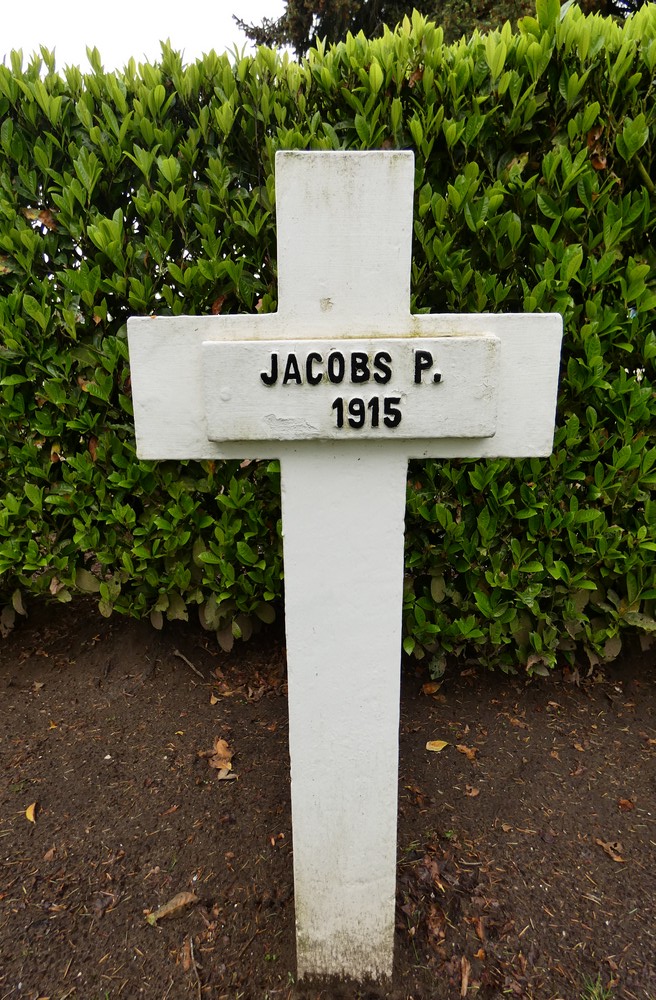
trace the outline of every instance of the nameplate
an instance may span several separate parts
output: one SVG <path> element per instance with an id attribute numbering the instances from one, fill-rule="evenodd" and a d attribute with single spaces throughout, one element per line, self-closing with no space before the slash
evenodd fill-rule
<path id="1" fill-rule="evenodd" d="M 261 341 L 209 341 L 202 344 L 203 390 L 208 439 L 213 441 L 474 438 L 495 436 L 497 421 L 497 395 L 500 342 L 495 335 L 462 335 L 433 338 L 403 338 Z"/>

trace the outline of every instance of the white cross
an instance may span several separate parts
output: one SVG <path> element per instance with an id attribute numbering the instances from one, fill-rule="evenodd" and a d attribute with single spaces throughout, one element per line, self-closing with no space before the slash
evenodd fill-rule
<path id="1" fill-rule="evenodd" d="M 145 459 L 280 458 L 281 464 L 298 975 L 344 974 L 357 979 L 389 977 L 392 973 L 395 892 L 399 698 L 406 472 L 408 458 L 548 455 L 552 446 L 562 325 L 559 315 L 411 315 L 409 310 L 414 158 L 410 152 L 279 152 L 276 157 L 279 307 L 275 315 L 133 318 L 128 323 L 138 454 Z"/>

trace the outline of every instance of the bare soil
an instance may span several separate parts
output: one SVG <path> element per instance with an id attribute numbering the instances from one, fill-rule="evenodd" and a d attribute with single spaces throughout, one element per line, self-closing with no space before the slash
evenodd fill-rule
<path id="1" fill-rule="evenodd" d="M 246 1000 L 320 998 L 419 1000 L 508 997 L 579 1000 L 588 981 L 605 987 L 612 997 L 656 999 L 656 655 L 637 649 L 604 673 L 562 672 L 536 684 L 475 669 L 449 673 L 437 691 L 413 668 L 404 670 L 400 741 L 397 926 L 394 982 L 389 988 L 333 983 L 296 984 L 284 639 L 275 629 L 226 655 L 194 625 L 177 624 L 157 633 L 148 624 L 99 617 L 91 604 L 39 607 L 0 646 L 0 1000 L 114 1000 Z M 146 918 L 184 891 L 198 897 L 152 925 Z M 216 764 L 217 739 L 235 755 L 226 777 Z M 440 753 L 425 751 L 429 740 L 448 741 Z"/>

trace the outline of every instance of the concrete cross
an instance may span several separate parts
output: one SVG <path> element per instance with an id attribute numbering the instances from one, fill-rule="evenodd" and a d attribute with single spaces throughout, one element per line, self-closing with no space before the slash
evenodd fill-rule
<path id="1" fill-rule="evenodd" d="M 276 157 L 279 307 L 274 315 L 132 318 L 128 324 L 138 455 L 144 459 L 280 458 L 281 470 L 298 976 L 340 974 L 358 979 L 390 977 L 392 972 L 395 892 L 399 697 L 406 473 L 408 458 L 548 455 L 552 446 L 562 325 L 559 315 L 411 315 L 409 310 L 414 160 L 411 152 L 279 152 Z"/>

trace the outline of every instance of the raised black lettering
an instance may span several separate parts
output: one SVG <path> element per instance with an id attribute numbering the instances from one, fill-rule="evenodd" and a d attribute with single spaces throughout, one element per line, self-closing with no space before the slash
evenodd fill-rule
<path id="1" fill-rule="evenodd" d="M 401 423 L 402 415 L 400 408 L 401 397 L 388 397 L 384 399 L 384 414 L 383 421 L 386 426 L 392 428 L 396 427 Z"/>
<path id="2" fill-rule="evenodd" d="M 363 399 L 357 397 L 350 400 L 348 404 L 348 420 L 349 426 L 355 429 L 360 429 L 364 426 L 366 414 L 365 404 Z"/>
<path id="3" fill-rule="evenodd" d="M 336 428 L 343 428 L 344 418 L 344 414 L 343 399 L 338 397 L 334 400 L 331 408 L 336 411 Z"/>
<path id="4" fill-rule="evenodd" d="M 374 357 L 373 366 L 375 370 L 373 377 L 378 384 L 385 384 L 390 381 L 392 373 L 391 365 L 392 361 L 391 355 L 386 351 L 376 352 Z"/>
<path id="5" fill-rule="evenodd" d="M 297 359 L 294 353 L 289 353 L 282 382 L 284 386 L 290 382 L 298 384 L 302 384 L 302 378 Z"/>
<path id="6" fill-rule="evenodd" d="M 368 382 L 370 378 L 370 373 L 367 354 L 363 352 L 351 352 L 351 382 L 355 384 L 364 383 Z"/>
<path id="7" fill-rule="evenodd" d="M 278 357 L 277 353 L 271 353 L 271 372 L 262 371 L 260 377 L 264 384 L 271 386 L 277 382 L 278 376 Z"/>
<path id="8" fill-rule="evenodd" d="M 314 363 L 320 364 L 322 361 L 322 356 L 316 352 L 310 352 L 307 357 L 306 362 L 306 382 L 311 385 L 316 385 L 320 383 L 322 379 L 322 373 L 313 371 L 313 367 Z"/>
<path id="9" fill-rule="evenodd" d="M 431 352 L 424 350 L 415 350 L 414 354 L 415 358 L 414 369 L 414 380 L 415 384 L 421 384 L 423 373 L 432 367 L 433 359 Z"/>
<path id="10" fill-rule="evenodd" d="M 343 355 L 338 352 L 334 352 L 329 355 L 327 363 L 327 371 L 330 382 L 334 384 L 338 384 L 342 382 L 345 374 L 345 361 Z"/>
<path id="11" fill-rule="evenodd" d="M 379 424 L 380 404 L 379 397 L 375 396 L 368 401 L 367 406 L 371 413 L 371 424 L 372 428 L 378 428 Z"/>

